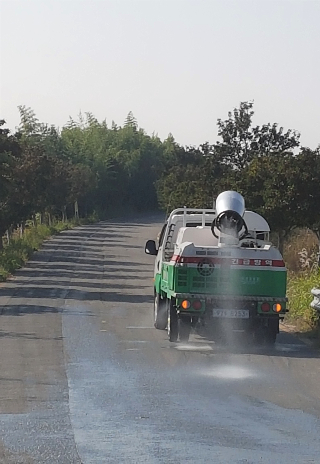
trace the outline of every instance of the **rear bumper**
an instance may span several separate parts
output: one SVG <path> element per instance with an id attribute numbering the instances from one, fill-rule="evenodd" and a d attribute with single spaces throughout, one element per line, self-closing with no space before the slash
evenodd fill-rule
<path id="1" fill-rule="evenodd" d="M 215 319 L 228 319 L 228 312 L 234 311 L 240 315 L 246 314 L 245 319 L 265 319 L 267 320 L 271 318 L 282 319 L 287 311 L 286 307 L 287 297 L 249 296 L 212 295 L 204 294 L 177 293 L 172 296 L 175 300 L 175 306 L 180 314 L 200 315 Z M 273 310 L 275 303 L 280 303 L 281 309 L 278 313 Z M 201 309 L 193 309 L 195 302 L 201 302 Z M 190 303 L 188 308 L 183 308 L 185 300 Z M 269 311 L 262 310 L 263 306 L 269 306 Z M 217 317 L 217 310 L 221 311 L 221 317 Z"/>

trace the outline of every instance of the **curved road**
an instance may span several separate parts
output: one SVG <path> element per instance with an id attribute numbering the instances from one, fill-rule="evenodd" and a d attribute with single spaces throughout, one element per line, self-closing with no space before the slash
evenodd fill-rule
<path id="1" fill-rule="evenodd" d="M 153 328 L 152 312 L 153 298 L 152 292 L 153 258 L 144 254 L 144 242 L 158 233 L 162 217 L 155 216 L 131 221 L 111 221 L 80 227 L 48 240 L 26 267 L 18 271 L 12 279 L 0 286 L 1 325 L 0 330 L 1 371 L 0 380 L 0 463 L 28 464 L 103 463 L 282 463 L 320 463 L 320 364 L 319 353 L 284 331 L 278 337 L 275 347 L 271 349 L 238 346 L 220 347 L 196 333 L 192 334 L 187 345 L 169 343 L 165 332 Z"/>

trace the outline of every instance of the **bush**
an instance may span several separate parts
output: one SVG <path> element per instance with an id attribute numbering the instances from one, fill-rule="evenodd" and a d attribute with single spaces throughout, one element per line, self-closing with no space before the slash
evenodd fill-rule
<path id="1" fill-rule="evenodd" d="M 284 245 L 284 249 L 283 256 L 288 270 L 297 273 L 304 271 L 312 271 L 317 269 L 317 261 L 319 248 L 318 245 L 318 240 L 315 234 L 308 229 L 299 229 L 294 231 Z"/>

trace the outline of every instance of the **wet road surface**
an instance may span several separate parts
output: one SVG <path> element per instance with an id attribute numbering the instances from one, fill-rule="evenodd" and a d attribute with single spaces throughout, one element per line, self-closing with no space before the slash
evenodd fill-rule
<path id="1" fill-rule="evenodd" d="M 152 316 L 153 296 L 152 292 L 153 258 L 144 254 L 145 240 L 156 236 L 162 223 L 158 216 L 129 222 L 113 221 L 87 226 L 64 232 L 45 243 L 42 251 L 35 254 L 34 258 L 9 281 L 0 287 L 1 320 L 0 336 L 1 362 L 0 387 L 0 463 L 176 463 L 320 463 L 320 364 L 319 353 L 283 330 L 278 337 L 275 347 L 270 349 L 232 344 L 227 347 L 219 346 L 194 331 L 187 345 L 169 343 L 165 331 L 154 330 Z"/>

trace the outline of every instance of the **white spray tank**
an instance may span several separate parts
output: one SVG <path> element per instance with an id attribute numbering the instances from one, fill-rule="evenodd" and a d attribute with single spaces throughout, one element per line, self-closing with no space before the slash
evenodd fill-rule
<path id="1" fill-rule="evenodd" d="M 212 223 L 211 229 L 214 236 L 219 239 L 219 246 L 239 246 L 239 241 L 249 233 L 243 217 L 245 212 L 245 201 L 240 193 L 233 191 L 226 191 L 219 194 L 216 200 L 216 217 Z M 219 235 L 216 234 L 215 229 L 218 229 Z"/>

